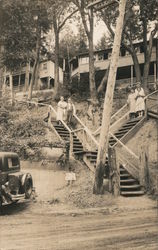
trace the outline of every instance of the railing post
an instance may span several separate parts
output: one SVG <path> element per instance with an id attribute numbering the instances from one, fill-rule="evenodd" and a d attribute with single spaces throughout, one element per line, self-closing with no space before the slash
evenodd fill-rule
<path id="1" fill-rule="evenodd" d="M 109 155 L 108 160 L 110 169 L 109 180 L 109 191 L 115 196 L 119 196 L 120 194 L 120 177 L 118 165 L 116 158 L 116 152 L 115 148 L 110 148 L 109 146 Z"/>
<path id="2" fill-rule="evenodd" d="M 74 133 L 70 132 L 70 144 L 69 157 L 71 160 L 73 157 L 73 134 Z"/>
<path id="3" fill-rule="evenodd" d="M 139 161 L 140 159 L 140 171 L 139 175 L 140 179 L 140 184 L 144 189 L 146 192 L 149 187 L 149 176 L 148 161 L 148 147 L 141 147 L 140 157 Z"/>

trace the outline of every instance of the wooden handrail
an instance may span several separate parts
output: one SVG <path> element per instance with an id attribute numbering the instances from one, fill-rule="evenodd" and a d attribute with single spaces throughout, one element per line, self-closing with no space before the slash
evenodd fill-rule
<path id="1" fill-rule="evenodd" d="M 134 158 L 138 160 L 139 158 L 137 155 L 124 144 L 114 135 L 110 132 L 109 131 L 110 136 L 114 138 L 127 152 L 128 150 L 128 154 L 129 152 Z"/>
<path id="2" fill-rule="evenodd" d="M 120 108 L 114 115 L 112 115 L 111 119 L 112 119 L 118 114 L 125 108 L 127 107 L 127 104 L 126 104 Z"/>
<path id="3" fill-rule="evenodd" d="M 126 104 L 120 108 L 115 114 L 111 116 L 111 120 L 116 116 L 124 109 L 127 107 L 127 104 Z M 151 93 L 146 96 L 145 96 L 144 100 L 148 99 L 150 96 L 158 92 L 158 90 L 155 90 L 155 91 Z M 97 127 L 97 131 L 96 129 L 92 134 L 94 135 L 97 135 L 99 132 L 101 128 L 101 125 L 98 129 Z M 115 124 L 118 123 L 118 121 L 119 121 L 124 117 L 122 117 L 118 120 L 117 119 L 116 123 L 112 124 L 111 126 L 113 126 L 114 124 L 117 125 Z M 125 117 L 129 112 L 128 112 L 123 116 Z"/>
<path id="4" fill-rule="evenodd" d="M 83 128 L 77 128 L 79 129 L 72 130 L 71 133 L 79 132 L 80 131 L 85 129 Z"/>
<path id="5" fill-rule="evenodd" d="M 111 120 L 115 118 L 114 117 L 118 115 L 121 111 L 127 107 L 127 104 L 126 104 L 122 106 L 116 113 L 111 116 Z M 97 127 L 97 130 L 92 133 L 93 135 L 97 135 L 99 132 L 101 128 L 101 125 L 98 129 Z M 112 123 L 111 127 L 113 125 Z"/>
<path id="6" fill-rule="evenodd" d="M 147 99 L 152 95 L 156 93 L 158 93 L 158 90 L 155 90 L 155 91 L 151 93 L 146 96 L 145 97 L 144 99 L 146 100 Z"/>
<path id="7" fill-rule="evenodd" d="M 95 144 L 98 148 L 99 144 L 95 138 L 93 136 L 90 131 L 78 117 L 75 113 L 73 116 L 75 117 L 77 121 L 81 124 L 84 129 L 84 130 Z"/>
<path id="8" fill-rule="evenodd" d="M 111 129 L 115 126 L 116 126 L 116 124 L 120 122 L 122 120 L 128 115 L 129 115 L 129 111 L 127 112 L 114 123 L 110 126 L 110 130 Z"/>

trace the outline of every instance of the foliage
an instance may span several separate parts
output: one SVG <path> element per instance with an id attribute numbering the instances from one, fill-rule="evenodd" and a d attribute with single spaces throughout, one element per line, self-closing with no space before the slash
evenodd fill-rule
<path id="1" fill-rule="evenodd" d="M 95 45 L 96 50 L 103 50 L 108 48 L 112 46 L 111 39 L 110 41 L 109 35 L 108 37 L 106 33 L 104 33 L 98 42 L 96 46 Z"/>
<path id="2" fill-rule="evenodd" d="M 1 20 L 1 25 L 0 23 L 1 32 L 0 39 L 4 49 L 2 54 L 1 63 L 5 66 L 10 70 L 14 70 L 20 67 L 23 62 L 27 62 L 35 59 L 35 52 L 37 37 L 40 34 L 37 34 L 40 27 L 42 36 L 41 39 L 41 50 L 43 47 L 45 39 L 45 35 L 48 31 L 50 27 L 50 22 L 47 16 L 47 10 L 46 3 L 43 3 L 43 1 L 33 0 L 35 1 L 27 0 L 22 1 L 14 0 L 8 0 L 10 1 L 0 0 L 1 10 L 1 14 L 0 12 Z"/>
<path id="3" fill-rule="evenodd" d="M 143 41 L 144 58 L 145 58 L 143 78 L 145 84 L 147 84 L 147 80 L 149 69 L 150 60 L 152 48 L 152 42 L 157 30 L 157 22 L 158 6 L 158 2 L 154 0 L 133 0 L 135 1 L 128 0 L 126 6 L 126 11 L 124 21 L 123 33 L 122 38 L 122 47 L 130 53 L 132 57 L 134 62 L 137 80 L 141 81 L 141 76 L 139 62 L 137 56 L 137 46 L 134 45 L 138 41 Z M 116 5 L 110 5 L 105 9 L 100 11 L 99 15 L 105 23 L 109 31 L 111 36 L 111 40 L 113 41 L 115 32 L 115 27 L 118 14 L 116 10 L 117 9 Z"/>
<path id="4" fill-rule="evenodd" d="M 70 59 L 74 57 L 75 56 L 80 53 L 84 53 L 88 51 L 87 44 L 87 38 L 85 34 L 84 30 L 81 26 L 78 33 L 78 34 L 75 35 L 73 31 L 69 28 L 65 31 L 65 36 L 60 41 L 60 55 L 61 57 Z"/>

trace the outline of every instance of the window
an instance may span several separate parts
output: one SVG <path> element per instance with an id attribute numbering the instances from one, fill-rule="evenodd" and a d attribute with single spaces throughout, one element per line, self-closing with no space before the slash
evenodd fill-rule
<path id="1" fill-rule="evenodd" d="M 104 55 L 103 54 L 99 54 L 98 56 L 98 60 L 104 60 Z"/>
<path id="2" fill-rule="evenodd" d="M 144 46 L 142 44 L 140 47 L 140 53 L 144 53 Z"/>
<path id="3" fill-rule="evenodd" d="M 106 52 L 104 52 L 104 60 L 108 59 L 108 53 Z"/>
<path id="4" fill-rule="evenodd" d="M 121 55 L 123 58 L 126 54 L 126 50 L 125 49 L 121 49 Z"/>
<path id="5" fill-rule="evenodd" d="M 47 68 L 47 63 L 43 63 L 43 69 L 46 70 Z"/>
<path id="6" fill-rule="evenodd" d="M 15 157 L 11 158 L 8 158 L 8 168 L 10 169 L 16 167 L 20 166 L 19 165 L 19 159 Z"/>

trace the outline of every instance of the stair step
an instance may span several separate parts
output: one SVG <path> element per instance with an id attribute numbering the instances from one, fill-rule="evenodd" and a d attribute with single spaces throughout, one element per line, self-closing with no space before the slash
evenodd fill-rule
<path id="1" fill-rule="evenodd" d="M 57 132 L 61 135 L 69 135 L 71 134 L 67 131 L 58 131 L 57 129 Z"/>
<path id="2" fill-rule="evenodd" d="M 77 141 L 73 141 L 73 145 L 81 145 L 83 144 L 79 141 L 75 142 Z"/>
<path id="3" fill-rule="evenodd" d="M 126 133 L 130 130 L 127 128 L 122 128 L 117 131 L 119 132 Z"/>
<path id="4" fill-rule="evenodd" d="M 83 148 L 83 146 L 78 146 L 80 147 L 73 147 L 73 151 L 81 151 Z"/>
<path id="5" fill-rule="evenodd" d="M 81 150 L 82 151 L 76 151 L 74 152 L 75 156 L 77 154 L 85 154 L 85 151 Z"/>
<path id="6" fill-rule="evenodd" d="M 136 125 L 139 121 L 141 119 L 137 120 L 132 120 L 127 122 L 126 125 L 132 125 L 132 126 Z"/>
<path id="7" fill-rule="evenodd" d="M 134 196 L 139 196 L 144 195 L 144 191 L 140 190 L 141 191 L 121 191 L 121 195 L 124 196 L 131 196 L 129 197 Z"/>
<path id="8" fill-rule="evenodd" d="M 121 135 L 121 137 L 125 135 L 126 134 L 122 132 L 118 132 L 114 134 L 116 138 L 117 137 L 120 137 Z"/>
<path id="9" fill-rule="evenodd" d="M 52 125 L 56 128 L 54 129 L 58 129 L 61 130 L 59 129 L 68 130 L 62 125 Z"/>
<path id="10" fill-rule="evenodd" d="M 120 128 L 124 129 L 128 129 L 128 132 L 132 127 L 133 129 L 133 125 L 124 125 Z"/>
<path id="11" fill-rule="evenodd" d="M 138 184 L 133 184 L 135 185 L 132 184 L 130 185 L 122 185 L 120 186 L 121 190 L 123 189 L 127 189 L 125 190 L 130 189 L 128 190 L 134 189 L 138 189 L 139 188 L 140 190 L 141 186 Z"/>
<path id="12" fill-rule="evenodd" d="M 131 179 L 120 180 L 120 184 L 124 185 L 127 184 L 128 185 L 130 183 L 136 183 L 134 184 L 138 183 L 138 181 L 134 179 L 131 178 Z"/>
<path id="13" fill-rule="evenodd" d="M 125 174 L 120 174 L 120 178 L 122 181 L 125 177 L 126 179 L 129 178 L 130 180 L 131 176 L 131 175 L 127 173 Z"/>
<path id="14" fill-rule="evenodd" d="M 150 117 L 158 119 L 158 114 L 152 113 L 153 112 L 148 112 L 148 116 L 150 116 Z"/>

